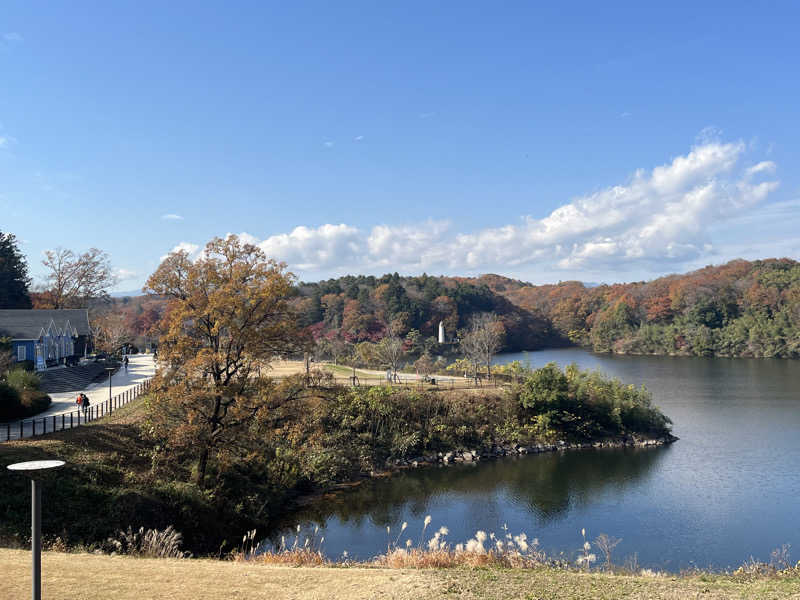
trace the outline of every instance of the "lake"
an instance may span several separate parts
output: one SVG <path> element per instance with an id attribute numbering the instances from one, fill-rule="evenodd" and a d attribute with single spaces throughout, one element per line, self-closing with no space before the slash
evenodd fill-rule
<path id="1" fill-rule="evenodd" d="M 771 551 L 787 543 L 797 548 L 795 561 L 800 555 L 800 363 L 788 360 L 618 356 L 593 354 L 577 348 L 502 355 L 495 362 L 528 361 L 534 368 L 551 361 L 564 365 L 574 362 L 584 368 L 598 369 L 631 384 L 643 384 L 652 392 L 654 401 L 674 422 L 673 432 L 681 439 L 668 447 L 581 450 L 403 472 L 390 478 L 366 482 L 355 489 L 321 501 L 292 515 L 292 522 L 301 524 L 305 532 L 319 525 L 327 555 L 335 557 L 346 551 L 350 557 L 367 559 L 386 550 L 388 525 L 395 536 L 404 520 L 409 524 L 401 542 L 410 536 L 416 543 L 425 515 L 432 515 L 431 530 L 447 525 L 451 543 L 467 541 L 479 529 L 500 534 L 504 523 L 512 533 L 525 532 L 551 554 L 564 553 L 573 559 L 582 543 L 579 530 L 586 528 L 589 540 L 602 533 L 623 539 L 614 552 L 615 563 L 636 554 L 640 566 L 676 571 L 689 566 L 720 568 L 735 567 L 751 556 L 768 561 Z"/>

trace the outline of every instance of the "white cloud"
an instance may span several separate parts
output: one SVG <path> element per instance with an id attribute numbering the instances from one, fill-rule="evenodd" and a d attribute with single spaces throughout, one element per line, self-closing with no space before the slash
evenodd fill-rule
<path id="1" fill-rule="evenodd" d="M 334 142 L 332 141 L 325 141 L 324 144 L 324 146 L 328 148 L 332 148 L 334 146 Z"/>
<path id="2" fill-rule="evenodd" d="M 364 137 L 363 135 L 357 135 L 359 136 L 355 136 L 354 141 L 359 142 L 357 141 L 361 141 L 365 138 Z"/>
<path id="3" fill-rule="evenodd" d="M 194 243 L 188 242 L 181 242 L 172 248 L 169 253 L 160 257 L 160 262 L 167 258 L 169 254 L 181 251 L 187 252 L 190 258 L 194 260 L 198 257 L 202 251 L 200 245 Z"/>
<path id="4" fill-rule="evenodd" d="M 728 143 L 707 140 L 686 153 L 650 170 L 637 170 L 628 181 L 572 200 L 542 218 L 523 216 L 517 223 L 465 233 L 453 232 L 449 223 L 432 221 L 402 225 L 376 225 L 367 231 L 347 224 L 327 224 L 317 227 L 299 226 L 289 233 L 274 235 L 258 243 L 267 255 L 287 262 L 293 271 L 325 276 L 340 272 L 433 271 L 457 273 L 495 270 L 503 272 L 587 272 L 593 270 L 670 270 L 716 254 L 712 232 L 749 215 L 778 187 L 778 181 L 768 178 L 777 168 L 770 160 L 742 166 L 746 146 L 742 142 Z M 258 239 L 245 233 L 252 244 Z"/>
<path id="5" fill-rule="evenodd" d="M 334 225 L 328 224 L 315 228 L 301 226 L 297 227 L 290 233 L 271 236 L 258 245 L 267 255 L 288 262 L 294 269 L 307 270 L 331 269 L 341 265 L 354 265 L 360 262 L 366 251 L 366 243 L 358 229 L 344 224 Z"/>
<path id="6" fill-rule="evenodd" d="M 129 280 L 134 279 L 138 277 L 138 273 L 132 270 L 123 268 L 118 268 L 114 270 L 114 275 L 118 283 Z"/>
<path id="7" fill-rule="evenodd" d="M 258 245 L 260 242 L 259 238 L 250 234 L 246 232 L 241 232 L 243 233 L 236 234 L 241 242 L 248 244 L 254 245 Z M 228 232 L 224 237 L 226 239 L 234 234 Z"/>
<path id="8" fill-rule="evenodd" d="M 169 214 L 165 214 L 161 216 L 161 219 L 164 220 L 179 221 L 184 219 L 184 217 L 180 215 L 171 213 Z"/>
<path id="9" fill-rule="evenodd" d="M 7 42 L 14 43 L 23 41 L 22 35 L 17 32 L 8 32 L 3 34 L 3 39 Z"/>

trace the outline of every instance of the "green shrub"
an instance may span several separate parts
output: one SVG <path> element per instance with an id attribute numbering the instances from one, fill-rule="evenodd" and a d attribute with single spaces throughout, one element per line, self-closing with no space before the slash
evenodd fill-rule
<path id="1" fill-rule="evenodd" d="M 23 409 L 24 415 L 20 415 L 26 417 L 41 413 L 49 407 L 52 401 L 50 397 L 44 392 L 37 390 L 25 390 L 21 396 L 21 405 Z"/>
<path id="2" fill-rule="evenodd" d="M 15 368 L 7 373 L 6 379 L 7 383 L 16 389 L 21 392 L 25 390 L 38 390 L 40 386 L 40 380 L 37 375 L 20 368 Z"/>
<path id="3" fill-rule="evenodd" d="M 0 421 L 7 421 L 22 418 L 26 418 L 44 411 L 51 403 L 50 397 L 45 393 L 38 390 L 29 390 L 20 391 L 15 387 L 4 382 L 0 382 Z"/>
<path id="4" fill-rule="evenodd" d="M 631 434 L 662 436 L 669 433 L 671 421 L 652 404 L 650 394 L 646 389 L 624 384 L 616 379 L 612 379 L 598 372 L 584 371 L 571 364 L 563 372 L 555 363 L 551 363 L 533 372 L 516 390 L 524 418 L 529 420 L 538 434 L 548 439 L 565 437 L 581 441 L 585 441 Z"/>

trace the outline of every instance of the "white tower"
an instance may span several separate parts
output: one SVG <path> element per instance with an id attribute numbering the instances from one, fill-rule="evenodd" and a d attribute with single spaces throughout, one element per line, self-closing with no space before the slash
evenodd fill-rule
<path id="1" fill-rule="evenodd" d="M 438 335 L 438 343 L 440 344 L 444 344 L 445 342 L 445 333 L 444 326 L 442 321 L 441 320 L 439 324 Z"/>

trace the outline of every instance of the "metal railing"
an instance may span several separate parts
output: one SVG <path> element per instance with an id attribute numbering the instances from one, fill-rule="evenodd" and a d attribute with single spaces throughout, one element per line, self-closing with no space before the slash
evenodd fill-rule
<path id="1" fill-rule="evenodd" d="M 92 404 L 85 409 L 79 409 L 66 413 L 4 423 L 0 423 L 0 442 L 28 438 L 73 428 L 93 421 L 113 413 L 113 411 L 137 398 L 149 389 L 152 380 L 148 379 L 104 401 Z"/>

